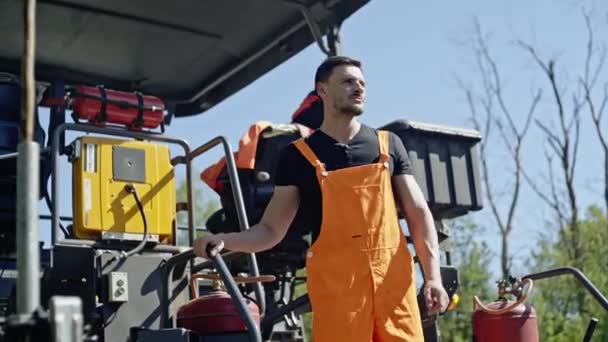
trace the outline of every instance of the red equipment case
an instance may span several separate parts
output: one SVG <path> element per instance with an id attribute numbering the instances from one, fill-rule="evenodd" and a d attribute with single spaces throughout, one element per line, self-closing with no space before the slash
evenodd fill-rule
<path id="1" fill-rule="evenodd" d="M 110 90 L 100 87 L 77 86 L 70 94 L 71 102 L 71 106 L 76 120 L 85 120 L 91 123 L 104 126 L 107 123 L 127 126 L 131 129 L 139 129 L 143 128 L 152 129 L 159 127 L 162 124 L 165 107 L 164 103 L 159 98 L 151 96 L 145 96 L 138 92 L 133 93 Z"/>

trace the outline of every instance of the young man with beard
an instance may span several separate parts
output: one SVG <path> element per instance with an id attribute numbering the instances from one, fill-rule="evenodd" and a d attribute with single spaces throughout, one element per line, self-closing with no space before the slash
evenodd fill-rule
<path id="1" fill-rule="evenodd" d="M 260 222 L 247 231 L 227 234 L 207 235 L 195 241 L 194 250 L 197 255 L 207 257 L 205 250 L 208 244 L 234 251 L 257 252 L 270 249 L 282 240 L 298 210 L 302 210 L 312 230 L 313 243 L 307 253 L 307 285 L 313 312 L 313 341 L 318 342 L 351 341 L 424 341 L 416 297 L 413 260 L 398 222 L 397 202 L 404 215 L 425 275 L 424 291 L 427 309 L 432 313 L 445 310 L 449 300 L 441 284 L 437 238 L 432 216 L 420 189 L 411 173 L 409 160 L 403 144 L 396 135 L 361 124 L 357 118 L 363 113 L 366 87 L 359 60 L 339 56 L 327 59 L 318 67 L 314 83 L 324 105 L 324 120 L 319 130 L 287 147 L 282 155 L 277 171 L 275 192 Z"/>

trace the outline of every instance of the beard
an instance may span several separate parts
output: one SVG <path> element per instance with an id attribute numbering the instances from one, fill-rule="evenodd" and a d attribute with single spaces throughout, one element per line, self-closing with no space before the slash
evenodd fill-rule
<path id="1" fill-rule="evenodd" d="M 364 111 L 363 104 L 359 105 L 353 104 L 344 104 L 339 106 L 335 106 L 336 111 L 344 115 L 351 116 L 360 116 L 363 112 Z"/>

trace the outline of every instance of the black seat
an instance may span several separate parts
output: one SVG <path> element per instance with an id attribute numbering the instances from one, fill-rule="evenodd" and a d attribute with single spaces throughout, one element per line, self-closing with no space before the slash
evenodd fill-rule
<path id="1" fill-rule="evenodd" d="M 295 140 L 301 137 L 300 131 L 296 129 L 294 125 L 272 125 L 262 131 L 256 148 L 255 165 L 254 169 L 237 169 L 248 219 L 251 224 L 259 222 L 271 198 L 274 191 L 276 169 L 280 153 L 285 147 Z M 272 273 L 273 270 L 281 269 L 287 266 L 297 269 L 303 267 L 305 262 L 305 253 L 309 246 L 309 230 L 302 222 L 298 213 L 283 241 L 269 251 L 257 254 L 261 272 Z M 227 173 L 224 171 L 219 179 L 223 189 L 219 196 L 223 207 L 211 216 L 206 223 L 207 228 L 214 233 L 238 231 L 239 227 L 236 210 Z"/>

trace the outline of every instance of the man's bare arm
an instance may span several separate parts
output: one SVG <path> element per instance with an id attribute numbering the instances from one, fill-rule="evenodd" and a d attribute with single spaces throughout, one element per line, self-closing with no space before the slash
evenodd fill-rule
<path id="1" fill-rule="evenodd" d="M 440 280 L 438 240 L 433 218 L 423 194 L 418 185 L 413 175 L 397 175 L 392 177 L 392 181 L 393 187 L 397 201 L 406 219 L 416 252 L 420 260 L 425 276 L 426 281 Z"/>
<path id="2" fill-rule="evenodd" d="M 412 175 L 398 175 L 392 177 L 392 182 L 397 201 L 406 219 L 416 252 L 420 260 L 425 277 L 424 294 L 426 304 L 427 314 L 434 314 L 445 311 L 449 303 L 449 298 L 442 285 L 439 264 L 439 257 L 438 240 L 432 215 L 427 205 L 424 197 L 415 179 Z"/>
<path id="3" fill-rule="evenodd" d="M 213 235 L 209 234 L 202 237 L 196 240 L 194 246 L 195 253 L 200 256 L 206 257 L 206 246 L 210 243 L 217 246 L 219 245 L 219 249 L 225 248 L 229 250 L 234 251 L 254 253 L 270 249 L 280 242 L 284 237 L 298 210 L 300 201 L 299 191 L 297 187 L 293 186 L 277 186 L 260 222 L 252 227 L 247 231 L 235 233 L 217 234 Z"/>

